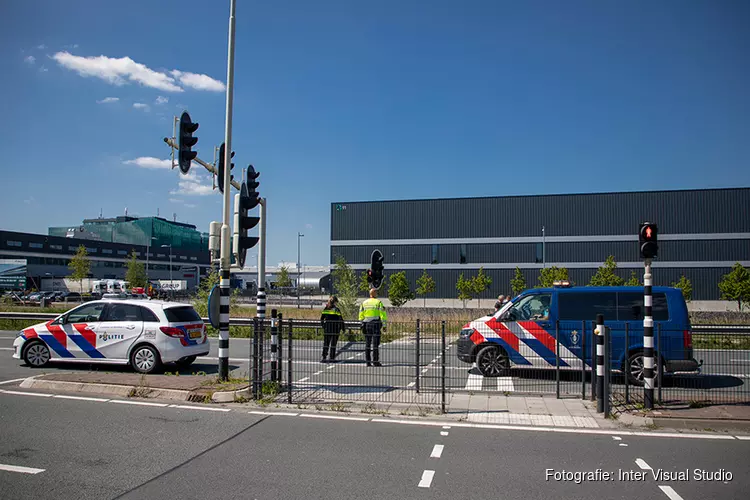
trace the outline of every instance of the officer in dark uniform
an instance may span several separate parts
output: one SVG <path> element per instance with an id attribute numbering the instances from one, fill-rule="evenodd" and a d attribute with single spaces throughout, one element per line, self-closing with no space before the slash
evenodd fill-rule
<path id="1" fill-rule="evenodd" d="M 322 312 L 320 321 L 324 334 L 324 342 L 321 363 L 335 362 L 336 352 L 336 345 L 340 334 L 344 327 L 344 322 L 341 312 L 337 306 L 338 300 L 336 296 L 331 296 L 325 306 Z M 327 358 L 330 349 L 330 358 Z"/>

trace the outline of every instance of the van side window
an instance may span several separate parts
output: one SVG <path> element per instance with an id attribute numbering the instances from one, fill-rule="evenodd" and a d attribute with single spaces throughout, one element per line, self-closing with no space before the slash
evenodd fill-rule
<path id="1" fill-rule="evenodd" d="M 577 321 L 586 320 L 595 320 L 598 314 L 603 314 L 606 321 L 612 321 L 616 320 L 616 294 L 613 292 L 591 292 L 587 293 L 567 292 L 558 293 L 558 314 L 560 321 L 573 320 Z"/>
<path id="2" fill-rule="evenodd" d="M 635 292 L 620 292 L 618 295 L 618 319 L 621 321 L 643 321 L 644 303 L 643 294 Z M 652 297 L 652 312 L 654 321 L 665 321 L 669 319 L 669 315 L 666 294 L 662 293 L 655 293 Z"/>
<path id="3" fill-rule="evenodd" d="M 524 297 L 512 306 L 500 319 L 504 321 L 525 321 L 538 319 L 541 320 L 547 320 L 549 317 L 549 307 L 551 300 L 551 296 L 547 293 L 535 294 Z"/>

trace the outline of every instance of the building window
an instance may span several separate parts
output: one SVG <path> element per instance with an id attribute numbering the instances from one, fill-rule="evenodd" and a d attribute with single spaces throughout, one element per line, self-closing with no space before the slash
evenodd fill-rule
<path id="1" fill-rule="evenodd" d="M 119 255 L 127 255 L 127 251 L 125 250 L 118 250 L 117 253 Z"/>
<path id="2" fill-rule="evenodd" d="M 68 250 L 73 252 L 77 252 L 78 248 L 78 247 L 73 246 L 69 246 L 68 249 Z"/>
<path id="3" fill-rule="evenodd" d="M 41 249 L 45 246 L 41 243 L 35 242 L 30 242 L 29 245 L 30 248 Z"/>
<path id="4" fill-rule="evenodd" d="M 187 260 L 187 256 L 181 255 L 178 257 L 182 260 Z"/>
<path id="5" fill-rule="evenodd" d="M 50 249 L 54 250 L 58 250 L 60 251 L 64 248 L 60 245 L 50 245 Z"/>
<path id="6" fill-rule="evenodd" d="M 433 243 L 432 248 L 432 258 L 431 263 L 434 264 L 438 264 L 438 253 L 439 245 Z"/>
<path id="7" fill-rule="evenodd" d="M 461 244 L 460 247 L 460 262 L 461 264 L 465 264 L 466 262 L 466 244 Z"/>
<path id="8" fill-rule="evenodd" d="M 113 250 L 111 249 L 102 249 L 102 253 L 107 254 L 112 254 L 113 252 Z"/>
<path id="9" fill-rule="evenodd" d="M 197 257 L 191 256 L 190 259 L 192 261 L 197 261 Z"/>
<path id="10" fill-rule="evenodd" d="M 6 243 L 7 246 L 12 247 L 21 247 L 22 245 L 23 244 L 19 241 L 7 240 Z"/>
<path id="11" fill-rule="evenodd" d="M 150 258 L 154 257 L 154 254 L 152 252 L 148 252 L 147 255 L 147 257 L 151 257 Z"/>
<path id="12" fill-rule="evenodd" d="M 538 243 L 536 244 L 535 259 L 535 263 L 543 263 L 544 259 L 544 244 L 542 243 Z"/>
<path id="13" fill-rule="evenodd" d="M 136 256 L 139 257 L 141 256 L 141 252 L 136 252 Z"/>
<path id="14" fill-rule="evenodd" d="M 157 254 L 157 258 L 163 258 L 167 256 L 164 254 Z"/>

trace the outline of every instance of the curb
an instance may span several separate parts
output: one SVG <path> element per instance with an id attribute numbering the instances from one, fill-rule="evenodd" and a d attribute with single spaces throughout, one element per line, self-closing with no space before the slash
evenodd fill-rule
<path id="1" fill-rule="evenodd" d="M 646 417 L 636 416 L 626 413 L 622 413 L 618 415 L 618 420 L 621 424 L 626 426 L 647 427 L 652 427 L 655 423 L 654 419 L 650 417 Z"/>
<path id="2" fill-rule="evenodd" d="M 653 423 L 661 427 L 678 429 L 703 430 L 709 429 L 717 431 L 734 430 L 738 430 L 746 432 L 750 432 L 750 421 L 746 420 L 720 419 L 681 418 L 671 417 L 653 417 Z"/>
<path id="3" fill-rule="evenodd" d="M 21 388 L 83 393 L 109 395 L 123 397 L 151 399 L 161 399 L 179 401 L 190 401 L 196 394 L 204 398 L 204 393 L 197 391 L 193 391 L 124 385 L 44 380 L 36 376 L 27 378 L 19 385 Z M 211 396 L 211 402 L 218 403 L 234 402 L 236 399 L 249 398 L 251 391 L 248 387 L 234 391 L 214 392 Z"/>

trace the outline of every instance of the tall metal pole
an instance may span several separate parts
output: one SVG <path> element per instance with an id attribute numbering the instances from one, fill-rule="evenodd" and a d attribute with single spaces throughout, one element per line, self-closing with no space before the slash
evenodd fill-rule
<path id="1" fill-rule="evenodd" d="M 170 255 L 169 253 L 170 269 L 170 287 L 172 299 L 174 299 L 174 293 L 173 272 L 173 266 L 172 261 L 173 263 L 172 250 L 172 246 L 170 243 L 169 248 Z"/>
<path id="2" fill-rule="evenodd" d="M 546 239 L 545 226 L 542 226 L 543 246 L 543 256 L 542 254 L 543 260 L 543 267 L 546 268 Z"/>
<path id="3" fill-rule="evenodd" d="M 233 92 L 234 66 L 235 22 L 236 0 L 230 0 L 230 8 L 228 46 L 227 86 L 226 95 L 225 150 L 223 187 L 225 187 L 223 195 L 223 215 L 221 233 L 220 298 L 219 345 L 218 355 L 219 359 L 219 380 L 228 380 L 229 372 L 229 316 L 230 274 L 231 256 L 229 231 L 231 205 L 230 196 L 231 190 L 230 183 L 231 155 Z"/>
<path id="4" fill-rule="evenodd" d="M 149 272 L 149 263 L 150 243 L 150 237 L 147 241 L 146 264 L 147 284 L 147 286 L 150 281 Z"/>
<path id="5" fill-rule="evenodd" d="M 300 307 L 300 265 L 301 267 L 300 259 L 301 261 L 300 254 L 300 243 L 301 237 L 304 237 L 304 234 L 298 232 L 298 247 L 297 270 L 297 287 L 296 285 L 297 291 L 297 304 L 298 310 Z"/>
<path id="6" fill-rule="evenodd" d="M 267 200 L 262 198 L 260 202 L 259 242 L 258 253 L 258 285 L 256 301 L 256 317 L 263 319 L 266 315 L 265 271 L 266 235 Z"/>
<path id="7" fill-rule="evenodd" d="M 651 268 L 652 260 L 647 258 L 645 261 L 644 284 L 644 321 L 643 319 L 644 330 L 643 347 L 644 345 L 643 362 L 644 392 L 644 405 L 646 409 L 653 409 L 654 397 L 654 349 L 653 328 L 652 305 L 652 279 Z M 631 370 L 630 365 L 627 369 Z"/>

